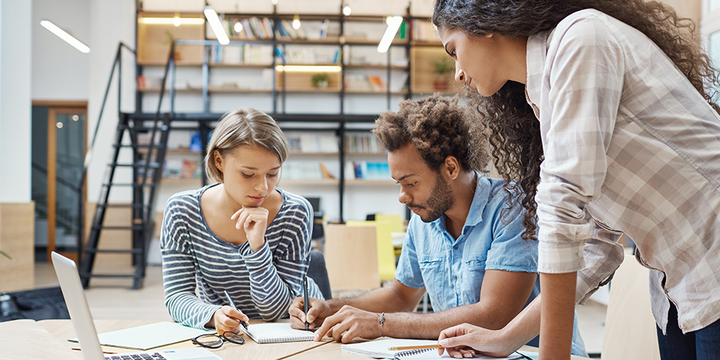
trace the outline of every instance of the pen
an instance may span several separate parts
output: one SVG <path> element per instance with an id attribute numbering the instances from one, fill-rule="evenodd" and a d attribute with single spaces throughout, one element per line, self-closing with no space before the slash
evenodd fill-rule
<path id="1" fill-rule="evenodd" d="M 233 301 L 230 296 L 226 290 L 224 290 L 224 294 L 230 305 L 234 310 L 239 311 L 235 305 Z M 247 323 L 243 322 L 245 321 L 240 320 L 240 322 L 244 329 L 247 330 L 248 328 Z"/>
<path id="2" fill-rule="evenodd" d="M 393 351 L 406 350 L 427 349 L 437 349 L 444 348 L 443 346 L 438 344 L 433 344 L 435 345 L 412 346 L 403 346 L 391 347 L 387 350 Z"/>
<path id="3" fill-rule="evenodd" d="M 304 306 L 305 320 L 305 324 L 306 330 L 310 330 L 308 321 L 307 320 L 307 314 L 309 309 L 308 288 L 307 280 L 307 276 L 306 274 L 303 278 L 303 292 Z"/>

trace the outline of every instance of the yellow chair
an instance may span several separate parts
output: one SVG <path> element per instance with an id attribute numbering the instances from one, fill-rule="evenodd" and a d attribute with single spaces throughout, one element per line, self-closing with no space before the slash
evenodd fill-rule
<path id="1" fill-rule="evenodd" d="M 405 228 L 404 223 L 402 219 L 402 214 L 387 214 L 379 213 L 375 215 L 375 221 L 385 221 L 390 222 L 390 232 L 405 232 Z"/>
<path id="2" fill-rule="evenodd" d="M 401 214 L 387 214 L 379 213 L 375 215 L 375 221 L 385 221 L 390 222 L 391 230 L 390 228 L 392 238 L 392 233 L 405 233 L 405 225 Z M 395 257 L 397 258 L 401 255 L 402 245 L 397 246 L 393 243 L 394 253 Z"/>
<path id="3" fill-rule="evenodd" d="M 378 266 L 381 281 L 394 279 L 396 267 L 395 266 L 395 257 L 394 248 L 392 244 L 391 230 L 392 228 L 391 222 L 387 221 L 374 221 L 346 221 L 346 225 L 349 227 L 358 226 L 374 226 L 376 229 L 376 235 Z"/>

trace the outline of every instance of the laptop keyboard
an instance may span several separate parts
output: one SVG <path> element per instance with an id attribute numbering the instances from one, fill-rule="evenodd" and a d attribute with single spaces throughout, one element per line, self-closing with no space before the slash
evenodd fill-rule
<path id="1" fill-rule="evenodd" d="M 154 353 L 150 353 L 128 354 L 104 355 L 106 360 L 168 360 L 158 352 Z"/>

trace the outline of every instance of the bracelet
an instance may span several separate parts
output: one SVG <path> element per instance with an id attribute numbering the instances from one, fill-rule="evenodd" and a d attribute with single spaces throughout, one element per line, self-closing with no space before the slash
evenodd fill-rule
<path id="1" fill-rule="evenodd" d="M 384 312 L 378 316 L 378 321 L 381 326 L 381 331 L 383 338 L 384 336 L 384 323 L 385 321 Z"/>

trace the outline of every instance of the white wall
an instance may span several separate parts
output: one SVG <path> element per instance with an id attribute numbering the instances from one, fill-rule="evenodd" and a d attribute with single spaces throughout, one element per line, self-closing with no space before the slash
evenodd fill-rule
<path id="1" fill-rule="evenodd" d="M 30 22 L 32 11 L 32 2 L 25 0 L 0 0 L 0 203 L 26 203 L 31 201 L 31 141 L 31 39 L 32 28 Z"/>
<path id="2" fill-rule="evenodd" d="M 119 0 L 105 1 L 90 1 L 89 18 L 90 37 L 89 44 L 91 50 L 89 59 L 88 112 L 88 149 L 97 124 L 100 108 L 119 43 L 122 42 L 135 49 L 135 0 Z M 99 128 L 91 163 L 88 169 L 88 201 L 97 202 L 110 155 L 118 118 L 117 71 L 116 73 Z M 131 53 L 123 49 L 122 72 L 122 100 L 121 111 L 128 112 L 134 111 L 135 71 L 134 66 L 135 60 Z M 132 202 L 131 191 L 127 189 L 114 189 L 111 193 L 110 201 L 119 202 Z"/>
<path id="3" fill-rule="evenodd" d="M 88 100 L 89 74 L 88 70 L 90 55 L 82 53 L 59 38 L 40 25 L 40 21 L 44 19 L 51 21 L 89 46 L 90 38 L 90 0 L 33 0 L 32 5 L 32 100 Z"/>

